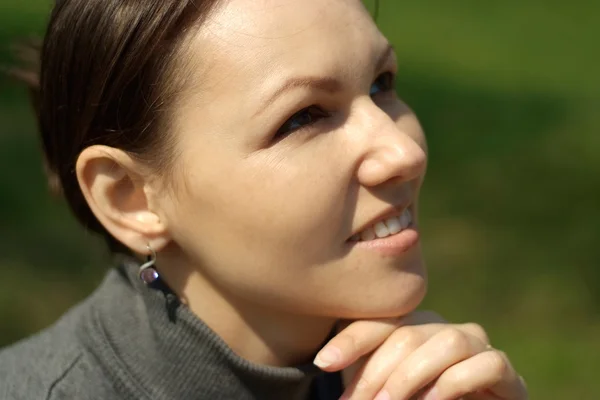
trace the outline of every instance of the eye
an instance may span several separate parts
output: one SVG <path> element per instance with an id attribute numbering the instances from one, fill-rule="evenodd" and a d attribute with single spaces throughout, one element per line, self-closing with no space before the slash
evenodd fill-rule
<path id="1" fill-rule="evenodd" d="M 370 96 L 373 96 L 379 93 L 383 93 L 388 92 L 394 89 L 395 81 L 395 77 L 394 73 L 390 72 L 385 72 L 378 76 L 372 85 L 370 91 Z"/>
<path id="2" fill-rule="evenodd" d="M 289 134 L 293 132 L 307 127 L 324 118 L 328 117 L 330 115 L 320 107 L 313 105 L 298 112 L 288 119 L 279 129 L 276 134 L 278 138 Z"/>

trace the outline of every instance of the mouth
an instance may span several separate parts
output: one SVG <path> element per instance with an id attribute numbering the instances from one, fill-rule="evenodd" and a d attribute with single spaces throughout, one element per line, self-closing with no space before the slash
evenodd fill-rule
<path id="1" fill-rule="evenodd" d="M 392 236 L 398 235 L 410 227 L 413 221 L 413 217 L 411 209 L 407 207 L 401 212 L 383 217 L 374 223 L 353 236 L 348 240 L 351 242 L 367 242 L 385 238 Z"/>

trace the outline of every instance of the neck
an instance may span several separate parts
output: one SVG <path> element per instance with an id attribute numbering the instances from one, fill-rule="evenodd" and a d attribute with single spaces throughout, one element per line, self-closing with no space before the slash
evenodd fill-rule
<path id="1" fill-rule="evenodd" d="M 161 273 L 162 277 L 188 307 L 197 316 L 229 345 L 235 353 L 253 363 L 280 367 L 297 365 L 310 362 L 330 334 L 336 322 L 335 319 L 292 314 L 260 305 L 226 294 L 196 271 L 183 274 L 181 270 L 171 267 Z"/>

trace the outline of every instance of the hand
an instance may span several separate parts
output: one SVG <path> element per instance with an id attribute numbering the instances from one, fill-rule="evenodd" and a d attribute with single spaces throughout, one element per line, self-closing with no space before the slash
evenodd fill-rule
<path id="1" fill-rule="evenodd" d="M 485 331 L 478 324 L 449 324 L 436 314 L 429 312 L 416 312 L 403 318 L 380 320 L 363 320 L 350 323 L 321 350 L 314 362 L 325 371 L 333 372 L 342 370 L 347 389 L 341 399 L 362 400 L 408 400 L 413 399 L 436 400 L 527 400 L 528 396 L 524 381 L 514 370 L 505 354 L 491 347 Z"/>

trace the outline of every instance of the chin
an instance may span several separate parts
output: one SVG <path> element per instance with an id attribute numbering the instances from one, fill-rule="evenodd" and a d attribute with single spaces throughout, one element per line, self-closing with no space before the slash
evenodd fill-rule
<path id="1" fill-rule="evenodd" d="M 411 313 L 421 304 L 427 292 L 427 279 L 425 275 L 414 275 L 409 278 L 404 278 L 401 285 L 395 285 L 395 288 L 383 288 L 379 287 L 371 289 L 374 294 L 361 297 L 355 297 L 353 302 L 348 302 L 346 311 L 342 317 L 344 319 L 366 319 L 397 318 Z"/>
<path id="2" fill-rule="evenodd" d="M 411 313 L 417 309 L 425 297 L 427 290 L 427 285 L 425 281 L 412 291 L 396 299 L 396 301 L 391 303 L 387 309 L 375 310 L 379 314 L 379 318 L 391 318 L 403 316 Z"/>

